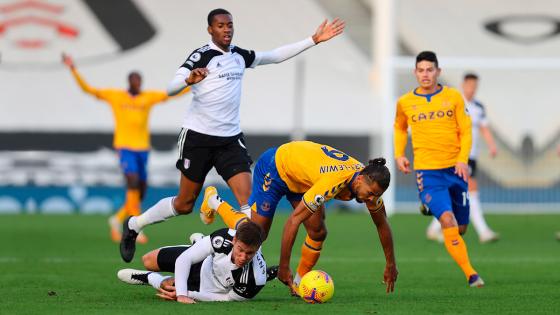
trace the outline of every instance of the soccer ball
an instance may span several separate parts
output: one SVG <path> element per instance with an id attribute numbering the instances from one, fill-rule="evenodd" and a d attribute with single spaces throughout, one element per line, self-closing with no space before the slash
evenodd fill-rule
<path id="1" fill-rule="evenodd" d="M 314 270 L 305 274 L 302 278 L 299 285 L 299 294 L 302 299 L 307 303 L 313 304 L 316 303 L 324 303 L 331 299 L 334 293 L 334 283 L 332 278 L 326 272 L 318 270 Z"/>

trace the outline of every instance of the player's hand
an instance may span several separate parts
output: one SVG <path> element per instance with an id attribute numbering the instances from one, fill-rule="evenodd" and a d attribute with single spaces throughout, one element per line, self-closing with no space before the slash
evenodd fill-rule
<path id="1" fill-rule="evenodd" d="M 293 289 L 293 278 L 292 273 L 289 267 L 282 267 L 280 266 L 278 271 L 277 278 L 283 283 L 290 288 L 291 292 Z"/>
<path id="2" fill-rule="evenodd" d="M 343 32 L 346 23 L 338 18 L 336 18 L 329 24 L 327 18 L 320 24 L 312 38 L 316 45 L 322 42 L 327 41 Z"/>
<path id="3" fill-rule="evenodd" d="M 383 282 L 386 286 L 386 292 L 389 293 L 394 292 L 394 288 L 396 280 L 397 280 L 398 272 L 396 265 L 392 264 L 387 264 L 385 268 L 384 275 L 384 282 Z"/>
<path id="4" fill-rule="evenodd" d="M 209 72 L 207 68 L 196 68 L 191 71 L 189 76 L 185 82 L 189 85 L 192 85 L 198 83 L 203 80 L 207 76 Z"/>
<path id="5" fill-rule="evenodd" d="M 73 69 L 75 66 L 72 57 L 71 57 L 65 53 L 62 53 L 62 62 L 71 69 Z"/>
<path id="6" fill-rule="evenodd" d="M 455 167 L 455 173 L 465 181 L 469 181 L 468 180 L 469 173 L 467 164 L 463 162 L 457 162 L 456 166 Z"/>
<path id="7" fill-rule="evenodd" d="M 410 164 L 409 160 L 404 156 L 396 158 L 396 161 L 398 169 L 405 174 L 407 174 L 411 173 Z"/>
<path id="8" fill-rule="evenodd" d="M 169 279 L 164 280 L 161 284 L 157 294 L 156 295 L 161 298 L 165 300 L 175 300 L 177 299 L 176 292 L 174 284 L 174 280 L 173 278 L 169 278 Z"/>
<path id="9" fill-rule="evenodd" d="M 177 296 L 177 300 L 179 303 L 190 304 L 195 304 L 196 302 L 195 300 L 186 296 Z"/>

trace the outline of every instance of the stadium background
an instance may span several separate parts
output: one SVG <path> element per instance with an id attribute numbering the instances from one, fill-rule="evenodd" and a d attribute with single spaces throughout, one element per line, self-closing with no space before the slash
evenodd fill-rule
<path id="1" fill-rule="evenodd" d="M 281 5 L 265 1 L 189 1 L 167 0 L 162 3 L 148 0 L 84 1 L 45 0 L 40 1 L 2 0 L 0 4 L 0 84 L 2 90 L 0 134 L 0 213 L 111 213 L 123 202 L 123 180 L 111 145 L 113 121 L 109 106 L 82 93 L 60 61 L 60 52 L 66 51 L 75 57 L 78 68 L 89 84 L 96 87 L 126 87 L 126 76 L 131 69 L 143 73 L 145 89 L 164 89 L 188 53 L 208 41 L 205 16 L 214 7 L 225 6 L 233 13 L 236 29 L 234 44 L 247 49 L 265 50 L 309 36 L 324 17 L 340 16 L 348 22 L 344 35 L 278 66 L 259 67 L 246 73 L 241 106 L 242 127 L 247 136 L 248 147 L 255 161 L 265 148 L 294 139 L 307 139 L 329 144 L 365 161 L 370 157 L 385 155 L 391 163 L 393 158 L 384 151 L 384 110 L 394 110 L 394 102 L 387 103 L 377 82 L 384 79 L 376 70 L 378 19 L 372 3 L 367 0 L 344 1 L 328 0 L 304 1 L 283 1 Z M 556 212 L 560 203 L 560 159 L 555 150 L 560 141 L 560 111 L 555 94 L 560 61 L 556 57 L 560 51 L 560 6 L 554 1 L 539 1 L 529 6 L 522 2 L 494 1 L 490 5 L 484 1 L 455 2 L 402 0 L 394 8 L 394 53 L 391 70 L 396 82 L 390 100 L 414 87 L 411 56 L 424 49 L 432 49 L 442 57 L 443 83 L 458 86 L 464 71 L 475 71 L 482 77 L 478 98 L 485 104 L 498 145 L 498 157 L 491 160 L 484 145 L 480 147 L 479 172 L 482 202 L 488 212 Z M 143 208 L 165 196 L 174 194 L 179 174 L 173 166 L 177 154 L 175 142 L 190 95 L 154 108 L 151 117 L 153 151 L 149 160 L 150 189 Z M 395 211 L 407 212 L 416 209 L 417 197 L 414 179 L 394 172 Z M 214 171 L 206 182 L 223 185 Z"/>

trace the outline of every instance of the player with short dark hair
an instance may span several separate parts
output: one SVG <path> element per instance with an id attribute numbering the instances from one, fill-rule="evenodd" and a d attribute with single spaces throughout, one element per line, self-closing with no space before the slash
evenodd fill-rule
<path id="1" fill-rule="evenodd" d="M 276 275 L 276 266 L 268 269 L 260 248 L 264 238 L 262 230 L 256 223 L 242 224 L 237 230 L 226 229 L 220 229 L 207 236 L 196 233 L 191 236 L 192 245 L 170 246 L 159 248 L 144 255 L 142 259 L 144 266 L 147 270 L 123 269 L 118 272 L 119 279 L 130 284 L 150 284 L 161 293 L 157 294 L 162 298 L 188 304 L 198 301 L 242 301 L 254 298 L 264 286 L 268 280 L 272 280 Z M 171 272 L 176 274 L 174 278 L 164 276 L 157 272 Z"/>
<path id="2" fill-rule="evenodd" d="M 324 204 L 329 200 L 334 199 L 349 201 L 354 199 L 365 204 L 377 229 L 386 259 L 384 277 L 387 292 L 392 292 L 398 273 L 395 260 L 390 226 L 387 220 L 383 201 L 381 196 L 390 184 L 390 174 L 383 158 L 371 159 L 366 166 L 343 152 L 329 146 L 307 141 L 294 141 L 275 148 L 271 148 L 261 155 L 254 168 L 252 193 L 249 203 L 253 209 L 249 216 L 251 221 L 259 224 L 264 230 L 266 235 L 270 229 L 278 202 L 285 196 L 294 209 L 287 221 L 284 228 L 278 278 L 296 292 L 301 278 L 315 266 L 319 258 L 327 232 L 325 224 Z M 247 214 L 236 211 L 219 197 L 215 188 L 211 186 L 206 189 L 204 200 L 201 207 L 201 216 L 206 224 L 213 221 L 215 212 L 220 215 L 228 227 L 233 228 L 243 226 L 242 222 L 247 221 Z M 293 280 L 289 266 L 292 249 L 299 226 L 303 223 L 307 232 L 295 278 Z"/>
<path id="3" fill-rule="evenodd" d="M 469 217 L 479 237 L 480 243 L 485 243 L 494 242 L 499 240 L 499 234 L 493 231 L 488 225 L 484 218 L 479 196 L 478 183 L 476 178 L 477 172 L 478 143 L 479 135 L 482 135 L 489 149 L 490 156 L 494 158 L 497 153 L 496 145 L 491 131 L 488 125 L 488 121 L 485 108 L 482 103 L 475 98 L 479 80 L 478 75 L 471 73 L 465 74 L 462 86 L 463 94 L 467 103 L 467 109 L 472 121 L 472 146 L 468 160 L 469 172 L 468 184 L 470 212 Z M 427 230 L 427 238 L 433 240 L 438 240 L 443 239 L 441 232 L 441 226 L 437 220 L 433 219 Z"/>
<path id="4" fill-rule="evenodd" d="M 145 195 L 147 187 L 147 165 L 150 147 L 149 114 L 152 108 L 157 104 L 166 101 L 169 97 L 165 91 L 151 90 L 141 90 L 142 78 L 139 72 L 135 71 L 130 72 L 128 76 L 129 89 L 100 89 L 89 86 L 78 72 L 73 60 L 69 55 L 63 54 L 63 62 L 70 70 L 75 80 L 84 92 L 108 103 L 111 107 L 115 122 L 113 146 L 119 155 L 120 165 L 125 176 L 127 189 L 124 206 L 114 215 L 110 217 L 109 222 L 112 241 L 120 242 L 122 224 L 127 217 L 133 215 L 139 215 L 141 211 L 141 202 Z M 139 243 L 147 243 L 147 237 L 142 233 L 138 239 Z M 188 92 L 188 88 L 182 92 Z"/>
<path id="5" fill-rule="evenodd" d="M 463 271 L 471 287 L 481 287 L 485 283 L 471 265 L 465 243 L 461 235 L 466 232 L 469 221 L 469 209 L 467 185 L 468 173 L 467 164 L 472 141 L 471 132 L 471 120 L 466 110 L 463 98 L 459 91 L 438 83 L 438 78 L 441 72 L 435 53 L 427 51 L 417 55 L 414 73 L 419 86 L 412 91 L 402 96 L 398 99 L 394 127 L 394 139 L 395 157 L 398 169 L 405 174 L 411 173 L 410 163 L 405 154 L 408 137 L 408 126 L 411 128 L 414 159 L 414 166 L 419 194 L 423 204 L 439 221 L 442 227 L 446 249 Z"/>
<path id="6" fill-rule="evenodd" d="M 244 137 L 240 127 L 241 85 L 245 69 L 263 65 L 282 62 L 322 42 L 327 41 L 343 32 L 344 22 L 336 18 L 329 24 L 326 19 L 317 29 L 313 35 L 301 41 L 264 52 L 243 49 L 232 44 L 234 30 L 232 14 L 222 9 L 216 9 L 208 15 L 208 32 L 212 38 L 209 43 L 193 51 L 177 71 L 175 76 L 168 88 L 168 94 L 173 95 L 192 85 L 193 101 L 187 109 L 178 141 L 179 155 L 176 166 L 181 172 L 180 186 L 177 196 L 162 199 L 140 216 L 134 216 L 123 225 L 123 235 L 120 249 L 123 260 L 127 262 L 132 260 L 135 250 L 135 238 L 145 226 L 163 221 L 171 217 L 190 213 L 201 190 L 207 174 L 214 167 L 231 189 L 242 210 L 249 211 L 248 202 L 251 191 L 251 175 L 250 166 L 252 162 L 245 145 Z"/>

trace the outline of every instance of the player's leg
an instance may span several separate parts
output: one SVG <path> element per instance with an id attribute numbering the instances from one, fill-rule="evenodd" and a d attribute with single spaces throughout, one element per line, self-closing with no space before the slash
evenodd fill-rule
<path id="1" fill-rule="evenodd" d="M 483 215 L 482 209 L 479 197 L 478 186 L 476 178 L 476 161 L 472 160 L 469 160 L 469 164 L 471 172 L 471 176 L 469 176 L 469 180 L 468 184 L 469 190 L 470 212 L 470 219 L 479 237 L 480 243 L 485 243 L 497 241 L 499 239 L 499 235 L 490 229 Z"/>
<path id="2" fill-rule="evenodd" d="M 324 207 L 321 207 L 320 211 L 316 211 L 313 215 L 303 222 L 307 232 L 305 240 L 301 248 L 301 256 L 294 279 L 294 283 L 297 287 L 301 279 L 307 272 L 311 271 L 318 261 L 322 249 L 323 243 L 327 236 L 327 229 L 324 220 L 325 217 L 324 212 Z M 292 206 L 297 206 L 297 203 L 292 203 Z"/>
<path id="3" fill-rule="evenodd" d="M 121 240 L 122 225 L 125 219 L 129 216 L 140 212 L 140 192 L 139 188 L 140 175 L 139 177 L 140 170 L 140 166 L 138 163 L 138 152 L 123 149 L 118 151 L 119 155 L 120 165 L 125 177 L 126 185 L 126 189 L 125 202 L 118 212 L 113 216 L 109 218 L 109 222 L 111 229 L 111 237 L 113 241 L 117 242 Z"/>
<path id="4" fill-rule="evenodd" d="M 449 189 L 452 183 L 449 183 L 449 176 L 446 170 L 432 170 L 428 171 L 417 171 L 417 182 L 422 202 L 428 206 L 433 215 L 437 218 L 441 225 L 443 234 L 445 247 L 450 255 L 463 271 L 468 280 L 470 276 L 477 274 L 472 267 L 469 260 L 466 246 L 459 232 L 459 227 L 453 212 L 453 208 L 451 196 Z M 467 191 L 465 182 L 464 189 L 464 195 L 460 192 L 456 192 L 465 199 L 460 201 L 466 205 L 467 213 L 467 221 L 468 219 L 468 202 L 466 193 Z M 450 173 L 458 179 L 457 175 Z"/>

